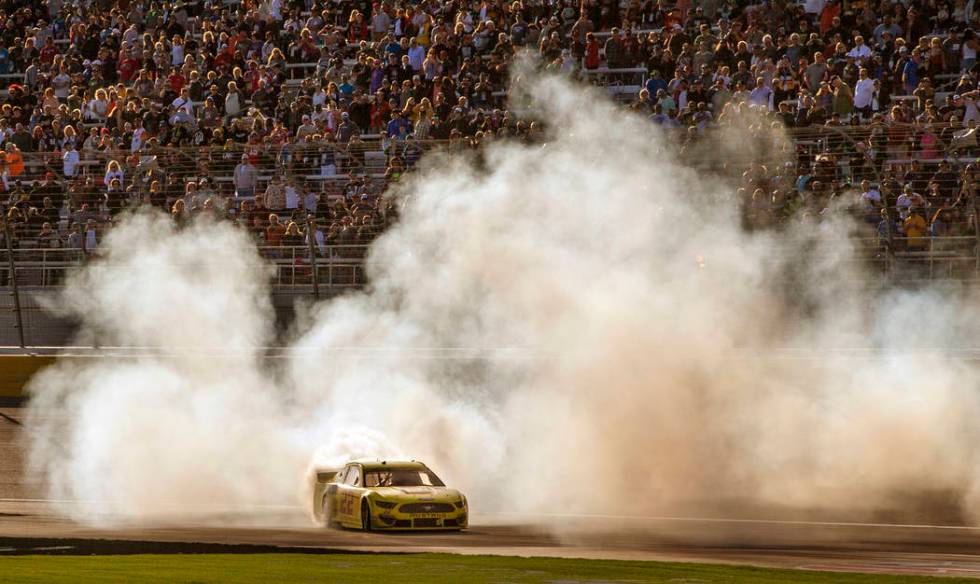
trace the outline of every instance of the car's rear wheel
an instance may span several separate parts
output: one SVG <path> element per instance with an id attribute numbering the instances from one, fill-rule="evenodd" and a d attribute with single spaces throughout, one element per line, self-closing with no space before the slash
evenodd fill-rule
<path id="1" fill-rule="evenodd" d="M 368 532 L 372 530 L 370 511 L 369 505 L 367 500 L 363 500 L 361 506 L 361 523 L 363 531 Z"/>
<path id="2" fill-rule="evenodd" d="M 321 526 L 328 528 L 332 528 L 337 527 L 333 517 L 331 500 L 333 498 L 329 496 L 325 496 L 322 501 L 321 508 Z"/>

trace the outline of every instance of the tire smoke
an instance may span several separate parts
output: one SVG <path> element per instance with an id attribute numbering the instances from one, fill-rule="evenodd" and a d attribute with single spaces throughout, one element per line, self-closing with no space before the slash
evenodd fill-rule
<path id="1" fill-rule="evenodd" d="M 450 152 L 428 156 L 394 191 L 403 203 L 402 221 L 374 244 L 368 263 L 370 289 L 304 308 L 284 360 L 264 360 L 262 347 L 274 342 L 267 272 L 245 235 L 224 224 L 199 223 L 177 232 L 161 214 L 134 214 L 108 234 L 102 257 L 71 279 L 60 308 L 82 320 L 81 342 L 147 348 L 139 357 L 97 360 L 62 359 L 32 380 L 31 469 L 45 477 L 52 498 L 82 501 L 70 510 L 78 520 L 95 523 L 138 522 L 272 503 L 294 503 L 310 459 L 329 464 L 360 456 L 419 458 L 468 495 L 474 511 L 759 515 L 815 512 L 860 519 L 922 501 L 927 518 L 936 499 L 974 517 L 980 506 L 977 477 L 980 400 L 977 366 L 960 353 L 977 347 L 980 322 L 975 295 L 968 290 L 932 287 L 908 291 L 881 287 L 851 260 L 853 227 L 845 218 L 795 223 L 783 231 L 746 233 L 730 181 L 702 169 L 715 151 L 777 159 L 787 147 L 777 129 L 768 140 L 748 143 L 738 131 L 676 159 L 658 129 L 560 78 L 524 76 L 512 93 L 520 108 L 546 121 L 545 138 L 531 145 L 500 140 L 476 155 Z"/>

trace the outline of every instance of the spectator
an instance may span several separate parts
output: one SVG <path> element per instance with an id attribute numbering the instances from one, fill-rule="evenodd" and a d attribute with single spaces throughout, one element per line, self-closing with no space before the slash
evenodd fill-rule
<path id="1" fill-rule="evenodd" d="M 600 46 L 598 41 L 593 33 L 589 32 L 586 36 L 584 63 L 584 67 L 588 70 L 593 70 L 598 68 L 601 64 L 600 55 Z"/>
<path id="2" fill-rule="evenodd" d="M 875 80 L 871 79 L 867 68 L 863 67 L 859 70 L 859 76 L 854 88 L 853 101 L 854 110 L 865 120 L 870 118 L 872 112 L 874 100 L 874 94 L 877 84 Z"/>
<path id="3" fill-rule="evenodd" d="M 98 233 L 98 229 L 95 220 L 89 220 L 85 223 L 85 227 L 82 239 L 82 249 L 87 253 L 92 253 L 97 249 L 99 240 Z"/>
<path id="4" fill-rule="evenodd" d="M 411 122 L 404 117 L 401 112 L 393 112 L 393 117 L 387 126 L 386 133 L 389 138 L 404 138 L 411 132 L 412 128 Z"/>
<path id="5" fill-rule="evenodd" d="M 271 180 L 264 193 L 264 201 L 267 208 L 273 211 L 283 211 L 286 207 L 286 198 L 285 187 L 282 183 L 281 179 L 278 175 L 274 175 Z"/>
<path id="6" fill-rule="evenodd" d="M 337 134 L 339 142 L 348 143 L 354 137 L 360 135 L 361 131 L 359 127 L 350 120 L 350 115 L 348 112 L 344 112 L 341 117 L 343 119 L 337 129 Z"/>
<path id="7" fill-rule="evenodd" d="M 79 250 L 83 250 L 84 241 L 80 223 L 74 223 L 70 228 L 69 233 L 66 239 L 66 245 L 68 249 Z"/>
<path id="8" fill-rule="evenodd" d="M 902 79 L 906 94 L 912 94 L 918 85 L 919 81 L 919 67 L 921 60 L 920 52 L 916 49 L 912 51 L 912 57 L 906 62 L 902 71 Z"/>
<path id="9" fill-rule="evenodd" d="M 833 114 L 839 116 L 839 120 L 848 120 L 854 108 L 855 97 L 850 88 L 850 86 L 839 77 L 835 77 L 832 81 L 833 90 Z"/>
<path id="10" fill-rule="evenodd" d="M 614 27 L 611 32 L 610 36 L 607 40 L 604 47 L 606 62 L 608 68 L 613 69 L 623 68 L 626 64 L 626 48 L 619 28 Z"/>
<path id="11" fill-rule="evenodd" d="M 288 179 L 284 187 L 285 210 L 293 212 L 299 208 L 302 196 L 300 192 L 301 188 L 296 183 L 295 179 Z"/>
<path id="12" fill-rule="evenodd" d="M 761 107 L 770 110 L 773 108 L 772 99 L 773 93 L 771 88 L 767 86 L 764 77 L 759 77 L 756 81 L 755 87 L 750 93 L 749 102 L 753 105 Z M 679 102 L 678 107 L 682 109 L 687 105 Z"/>
<path id="13" fill-rule="evenodd" d="M 278 247 L 282 245 L 282 242 L 286 229 L 281 222 L 279 216 L 275 214 L 270 214 L 268 217 L 268 225 L 265 229 L 265 244 L 270 247 Z"/>
<path id="14" fill-rule="evenodd" d="M 59 209 L 56 208 L 51 197 L 45 196 L 43 199 L 42 206 L 39 212 L 44 220 L 52 224 L 57 224 L 61 215 Z"/>
<path id="15" fill-rule="evenodd" d="M 5 179 L 16 179 L 24 174 L 25 167 L 25 162 L 20 149 L 17 145 L 12 142 L 7 142 L 5 149 L 5 165 L 6 163 Z"/>
<path id="16" fill-rule="evenodd" d="M 304 244 L 304 238 L 296 222 L 291 221 L 287 226 L 281 238 L 281 246 L 286 247 L 302 247 Z"/>
<path id="17" fill-rule="evenodd" d="M 854 39 L 854 47 L 847 53 L 847 57 L 855 62 L 856 66 L 862 66 L 867 59 L 869 59 L 872 55 L 871 49 L 865 44 L 863 36 L 857 34 Z"/>
<path id="18" fill-rule="evenodd" d="M 254 197 L 257 183 L 257 170 L 251 163 L 247 154 L 241 156 L 241 162 L 235 167 L 233 175 L 233 184 L 235 188 L 235 196 L 239 199 L 250 199 Z"/>
<path id="19" fill-rule="evenodd" d="M 426 57 L 426 49 L 420 45 L 417 38 L 412 37 L 409 42 L 409 48 L 407 52 L 409 63 L 414 71 L 417 72 L 422 71 L 423 63 Z"/>
<path id="20" fill-rule="evenodd" d="M 37 237 L 38 248 L 47 249 L 56 249 L 61 247 L 61 242 L 60 237 L 57 232 L 52 228 L 52 223 L 45 221 L 42 225 Z"/>
<path id="21" fill-rule="evenodd" d="M 874 224 L 878 222 L 883 205 L 881 194 L 876 188 L 873 188 L 868 180 L 863 180 L 861 186 L 860 203 L 863 209 L 864 217 L 867 222 Z"/>
<path id="22" fill-rule="evenodd" d="M 94 98 L 87 102 L 83 111 L 83 116 L 86 121 L 95 122 L 101 122 L 105 121 L 109 110 L 109 102 L 107 92 L 103 89 L 99 89 L 95 91 Z"/>
<path id="23" fill-rule="evenodd" d="M 923 214 L 922 208 L 917 206 L 912 206 L 908 216 L 904 221 L 904 229 L 906 237 L 906 246 L 909 251 L 924 251 L 928 244 L 928 225 Z"/>
<path id="24" fill-rule="evenodd" d="M 90 207 L 90 203 L 82 203 L 78 211 L 73 215 L 73 223 L 78 224 L 86 224 L 91 221 L 94 222 L 99 218 L 98 213 Z"/>
<path id="25" fill-rule="evenodd" d="M 977 59 L 977 52 L 980 47 L 980 42 L 972 29 L 967 29 L 964 34 L 961 46 L 961 71 L 966 72 L 972 71 Z"/>
<path id="26" fill-rule="evenodd" d="M 124 173 L 118 161 L 116 160 L 110 160 L 107 165 L 103 180 L 103 184 L 107 186 L 114 180 L 119 180 L 119 186 L 122 187 L 124 183 Z"/>
<path id="27" fill-rule="evenodd" d="M 170 211 L 171 218 L 177 227 L 182 227 L 186 226 L 190 219 L 186 204 L 184 199 L 178 198 L 173 204 Z"/>
<path id="28" fill-rule="evenodd" d="M 226 119 L 232 119 L 236 117 L 241 113 L 242 109 L 243 100 L 235 81 L 229 81 L 227 84 L 227 93 L 224 100 L 225 108 L 225 113 Z"/>

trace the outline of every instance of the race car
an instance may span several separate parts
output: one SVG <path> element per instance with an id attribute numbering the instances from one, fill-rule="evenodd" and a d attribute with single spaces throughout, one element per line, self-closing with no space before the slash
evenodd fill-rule
<path id="1" fill-rule="evenodd" d="M 462 530 L 468 525 L 468 505 L 465 496 L 457 490 L 449 488 L 422 462 L 371 461 L 355 461 L 347 464 L 333 476 L 331 469 L 317 469 L 314 491 L 314 514 L 324 525 L 361 529 L 365 531 L 380 530 Z"/>
<path id="2" fill-rule="evenodd" d="M 326 519 L 323 514 L 323 506 L 324 496 L 329 485 L 333 483 L 340 469 L 332 467 L 315 466 L 311 469 L 309 482 L 312 493 L 312 503 L 311 508 L 313 519 L 316 523 L 324 523 Z"/>

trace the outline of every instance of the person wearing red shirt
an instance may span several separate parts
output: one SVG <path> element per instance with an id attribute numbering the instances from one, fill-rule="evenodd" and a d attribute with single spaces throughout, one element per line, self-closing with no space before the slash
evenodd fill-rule
<path id="1" fill-rule="evenodd" d="M 263 78 L 262 73 L 259 69 L 256 61 L 251 59 L 248 63 L 248 69 L 244 75 L 244 79 L 246 80 L 250 95 L 253 94 L 259 90 Z"/>
<path id="2" fill-rule="evenodd" d="M 314 61 L 318 58 L 320 51 L 316 44 L 315 40 L 308 29 L 304 29 L 301 33 L 301 37 L 299 42 L 299 46 L 301 57 L 306 61 Z"/>
<path id="3" fill-rule="evenodd" d="M 350 44 L 356 44 L 363 40 L 369 39 L 368 26 L 368 22 L 362 13 L 357 10 L 351 12 L 348 23 L 348 39 Z"/>
<path id="4" fill-rule="evenodd" d="M 832 0 L 826 4 L 820 15 L 820 28 L 821 34 L 825 34 L 831 29 L 834 18 L 840 16 L 841 12 L 841 3 L 836 0 Z"/>
<path id="5" fill-rule="evenodd" d="M 232 35 L 228 37 L 227 44 L 216 56 L 214 60 L 214 69 L 224 65 L 233 63 L 235 58 L 236 48 L 239 41 L 244 35 L 244 33 L 240 33 L 239 35 Z"/>
<path id="6" fill-rule="evenodd" d="M 121 82 L 127 83 L 135 78 L 137 73 L 141 66 L 141 61 L 133 55 L 136 53 L 124 42 L 118 58 L 118 68 Z"/>
<path id="7" fill-rule="evenodd" d="M 44 45 L 39 52 L 40 62 L 43 64 L 49 65 L 53 63 L 54 58 L 59 52 L 56 46 L 55 46 L 53 38 L 49 36 L 46 39 Z"/>
<path id="8" fill-rule="evenodd" d="M 233 63 L 235 54 L 235 50 L 231 44 L 218 53 L 214 59 L 213 65 L 215 69 Z"/>
<path id="9" fill-rule="evenodd" d="M 584 63 L 585 68 L 591 70 L 596 69 L 601 65 L 600 50 L 600 45 L 592 32 L 586 34 L 586 39 Z"/>
<path id="10" fill-rule="evenodd" d="M 380 131 L 384 126 L 390 116 L 392 109 L 391 105 L 387 101 L 383 99 L 383 94 L 380 93 L 375 95 L 371 106 L 371 131 Z"/>
<path id="11" fill-rule="evenodd" d="M 140 65 L 139 61 L 130 56 L 126 56 L 119 64 L 120 80 L 127 83 L 134 79 L 136 74 L 139 69 Z"/>
<path id="12" fill-rule="evenodd" d="M 168 83 L 174 92 L 179 94 L 187 82 L 183 75 L 178 69 L 174 69 L 172 73 L 168 76 Z"/>

